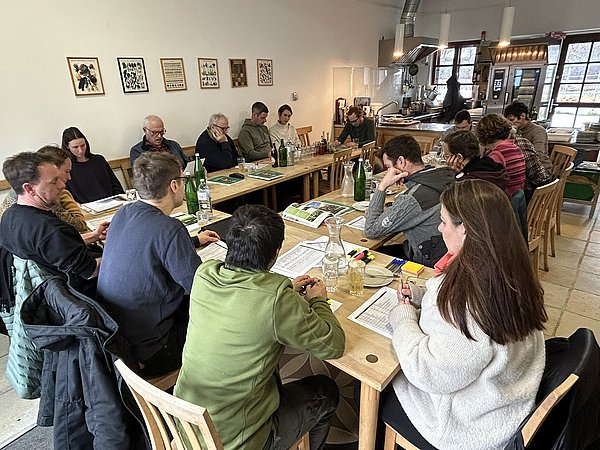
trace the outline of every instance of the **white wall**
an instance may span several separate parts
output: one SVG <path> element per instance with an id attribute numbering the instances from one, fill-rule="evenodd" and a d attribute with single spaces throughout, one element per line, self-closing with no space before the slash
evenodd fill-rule
<path id="1" fill-rule="evenodd" d="M 63 128 L 77 125 L 88 138 L 93 151 L 104 155 L 109 159 L 128 155 L 130 147 L 141 139 L 142 119 L 150 113 L 163 117 L 170 138 L 184 146 L 194 144 L 211 114 L 220 111 L 230 117 L 231 135 L 236 137 L 253 101 L 264 101 L 271 110 L 267 126 L 275 122 L 277 107 L 289 102 L 294 110 L 292 121 L 296 126 L 313 125 L 313 136 L 330 129 L 333 108 L 332 66 L 377 66 L 378 38 L 391 37 L 399 12 L 393 0 L 369 1 L 347 0 L 223 0 L 219 2 L 203 0 L 106 0 L 89 3 L 73 0 L 48 1 L 38 0 L 3 0 L 0 70 L 0 160 L 20 151 L 36 149 L 47 143 L 59 143 Z M 98 57 L 106 94 L 102 96 L 75 97 L 66 62 L 66 56 Z M 150 93 L 123 94 L 115 57 L 144 57 Z M 164 92 L 159 57 L 183 57 L 188 87 L 186 91 Z M 200 91 L 196 57 L 218 57 L 221 89 Z M 230 88 L 228 58 L 246 58 L 249 88 Z M 256 80 L 256 58 L 272 58 L 274 66 L 274 87 L 258 87 Z M 348 24 L 359 23 L 361 29 L 351 36 Z M 291 102 L 292 91 L 298 92 L 299 101 Z"/>
<path id="2" fill-rule="evenodd" d="M 498 40 L 503 8 L 509 5 L 509 1 L 495 0 L 422 0 L 416 17 L 415 34 L 432 37 L 439 37 L 440 15 L 446 11 L 451 13 L 450 41 L 478 39 L 482 30 L 486 30 L 488 40 Z M 571 31 L 600 28 L 600 8 L 598 0 L 579 0 L 575 1 L 553 0 L 512 0 L 510 4 L 516 8 L 516 15 L 513 27 L 513 36 L 536 34 L 543 34 L 553 31 Z"/>

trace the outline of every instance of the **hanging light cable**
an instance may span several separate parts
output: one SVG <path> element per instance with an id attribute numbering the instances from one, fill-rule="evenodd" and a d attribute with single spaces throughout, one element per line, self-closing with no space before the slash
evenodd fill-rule
<path id="1" fill-rule="evenodd" d="M 441 49 L 447 48 L 449 42 L 450 20 L 451 16 L 449 13 L 441 14 L 440 28 L 439 41 L 438 47 Z"/>
<path id="2" fill-rule="evenodd" d="M 504 47 L 510 45 L 513 23 L 515 15 L 515 7 L 509 6 L 504 8 L 501 26 L 500 33 L 499 42 L 499 46 Z"/>
<path id="3" fill-rule="evenodd" d="M 404 41 L 405 24 L 400 23 L 396 25 L 396 29 L 394 47 L 394 51 L 393 56 L 398 57 L 403 56 L 404 52 L 403 53 Z"/>

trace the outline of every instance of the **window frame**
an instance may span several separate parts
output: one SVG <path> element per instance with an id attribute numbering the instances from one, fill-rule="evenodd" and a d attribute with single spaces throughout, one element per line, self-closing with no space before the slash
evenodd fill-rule
<path id="1" fill-rule="evenodd" d="M 473 67 L 473 74 L 477 63 L 477 55 L 472 64 L 460 64 L 460 55 L 463 48 L 471 47 L 475 47 L 476 51 L 480 43 L 478 40 L 470 40 L 468 41 L 458 41 L 449 43 L 448 48 L 454 48 L 455 51 L 452 65 L 446 64 L 440 64 L 441 50 L 436 51 L 433 61 L 431 75 L 430 79 L 431 85 L 435 87 L 440 86 L 446 87 L 446 81 L 436 83 L 436 72 L 438 67 L 452 67 L 452 74 L 455 74 L 458 78 L 460 67 Z M 470 83 L 461 83 L 461 88 L 464 86 L 471 86 L 471 96 L 465 99 L 473 99 L 473 89 L 476 84 L 471 78 Z"/>

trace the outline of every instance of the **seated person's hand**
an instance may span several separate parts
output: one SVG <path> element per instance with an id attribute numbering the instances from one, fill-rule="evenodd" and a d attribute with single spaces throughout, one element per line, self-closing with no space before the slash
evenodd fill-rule
<path id="1" fill-rule="evenodd" d="M 400 304 L 410 304 L 410 301 L 412 297 L 412 293 L 410 287 L 408 283 L 399 283 L 397 290 L 397 294 L 398 300 Z"/>
<path id="2" fill-rule="evenodd" d="M 94 232 L 95 232 L 97 236 L 97 240 L 105 240 L 106 238 L 107 231 L 110 224 L 110 222 L 106 221 L 104 221 L 99 224 Z"/>
<path id="3" fill-rule="evenodd" d="M 216 140 L 221 143 L 227 141 L 227 137 L 225 133 L 219 128 L 213 125 L 212 127 L 211 125 L 211 130 Z"/>
<path id="4" fill-rule="evenodd" d="M 214 231 L 210 230 L 201 231 L 198 235 L 199 242 L 201 246 L 210 243 L 218 241 L 221 237 Z"/>
<path id="5" fill-rule="evenodd" d="M 333 147 L 339 147 L 337 146 L 341 145 L 341 144 L 337 139 L 333 141 L 332 144 Z"/>
<path id="6" fill-rule="evenodd" d="M 293 288 L 296 292 L 303 293 L 308 285 L 312 284 L 318 279 L 308 276 L 310 275 L 301 275 L 292 280 Z"/>
<path id="7" fill-rule="evenodd" d="M 457 173 L 460 173 L 464 167 L 462 156 L 459 154 L 455 155 L 449 154 L 446 157 L 447 165 L 451 168 Z"/>
<path id="8" fill-rule="evenodd" d="M 319 279 L 315 279 L 315 282 L 307 286 L 306 289 L 305 299 L 310 300 L 317 297 L 321 297 L 326 298 L 327 294 L 326 287 L 323 281 Z"/>
<path id="9" fill-rule="evenodd" d="M 400 170 L 393 167 L 389 167 L 384 177 L 381 181 L 378 186 L 378 190 L 385 192 L 389 186 L 396 184 L 400 185 L 403 184 L 405 178 L 409 176 L 409 173 Z"/>

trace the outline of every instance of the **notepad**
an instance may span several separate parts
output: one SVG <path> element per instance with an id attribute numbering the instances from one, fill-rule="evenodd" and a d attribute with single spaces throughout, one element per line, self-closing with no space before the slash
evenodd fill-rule
<path id="1" fill-rule="evenodd" d="M 424 265 L 410 261 L 408 261 L 402 265 L 401 268 L 403 274 L 405 274 L 413 276 L 418 276 L 422 273 L 424 269 Z"/>

